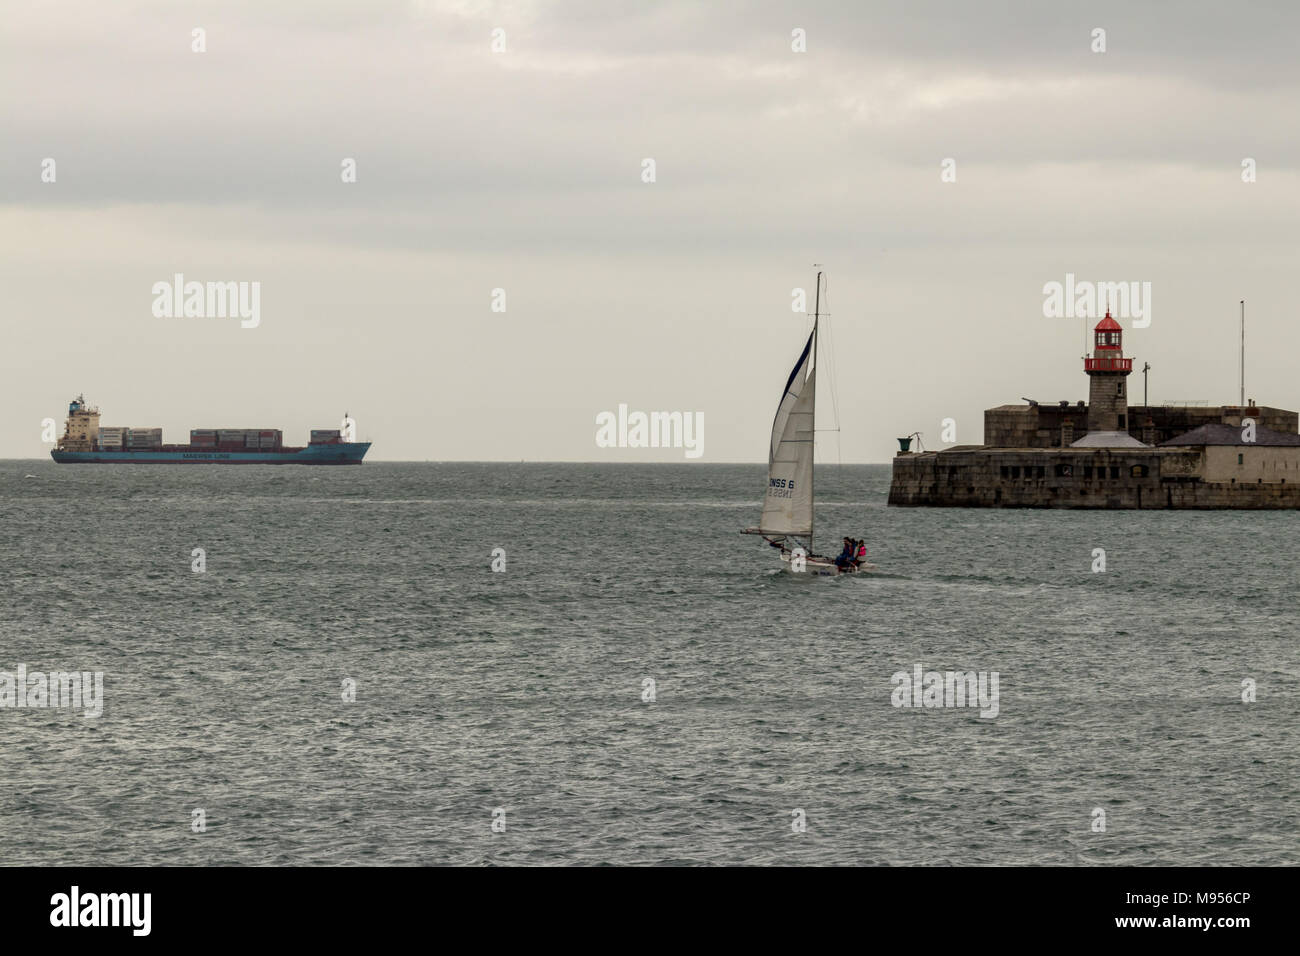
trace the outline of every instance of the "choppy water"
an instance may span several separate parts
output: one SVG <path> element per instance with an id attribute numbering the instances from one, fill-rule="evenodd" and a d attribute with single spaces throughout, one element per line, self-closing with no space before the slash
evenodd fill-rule
<path id="1" fill-rule="evenodd" d="M 431 465 L 370 463 L 358 468 L 100 468 L 0 462 L 0 669 L 104 671 L 106 704 L 95 720 L 70 710 L 0 709 L 0 818 L 5 864 L 957 863 L 1293 864 L 1300 860 L 1297 514 L 886 509 L 887 467 L 819 467 L 819 522 L 829 538 L 861 532 L 884 575 L 868 578 L 812 579 L 774 573 L 774 553 L 736 531 L 755 522 L 763 469 L 750 466 Z M 891 674 L 923 668 L 999 672 L 999 714 L 891 706 Z M 1257 681 L 1258 702 L 1241 703 L 1243 678 Z M 506 548 L 506 572 L 489 571 L 494 547 Z M 205 809 L 207 832 L 190 832 L 193 809 Z M 1106 549 L 1107 572 L 1092 573 L 1094 547 Z M 194 547 L 206 549 L 207 571 L 191 572 Z M 806 812 L 807 832 L 792 833 L 792 810 Z M 1092 832 L 1094 807 L 1106 811 L 1106 832 Z M 343 679 L 356 680 L 356 702 L 342 701 Z M 491 832 L 496 807 L 505 808 L 506 832 Z M 654 703 L 642 702 L 644 678 L 656 681 Z"/>

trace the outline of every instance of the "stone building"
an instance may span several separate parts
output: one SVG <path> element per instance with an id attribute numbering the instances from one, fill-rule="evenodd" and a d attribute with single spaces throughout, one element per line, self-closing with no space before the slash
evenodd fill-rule
<path id="1" fill-rule="evenodd" d="M 1130 406 L 1127 402 L 1127 380 L 1133 361 L 1122 354 L 1122 328 L 1108 313 L 1094 329 L 1094 351 L 1083 367 L 1089 378 L 1089 402 L 1003 406 L 985 411 L 985 444 L 927 452 L 901 451 L 894 460 L 889 504 L 905 506 L 1115 508 L 1300 508 L 1300 416 L 1295 411 L 1265 406 Z"/>
<path id="2" fill-rule="evenodd" d="M 1006 405 L 984 410 L 984 444 L 989 447 L 1067 447 L 1087 431 L 1088 403 L 1063 400 L 1054 404 L 1033 402 L 1017 405 Z M 1129 406 L 1127 413 L 1128 433 L 1143 444 L 1161 444 L 1204 425 L 1220 423 L 1238 425 L 1246 418 L 1252 418 L 1258 425 L 1280 432 L 1296 433 L 1300 422 L 1297 412 L 1268 406 L 1232 406 L 1159 405 L 1155 406 Z"/>

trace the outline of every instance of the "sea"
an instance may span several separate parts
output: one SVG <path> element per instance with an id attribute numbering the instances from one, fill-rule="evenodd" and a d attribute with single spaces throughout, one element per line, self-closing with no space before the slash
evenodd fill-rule
<path id="1" fill-rule="evenodd" d="M 762 465 L 367 463 L 360 467 L 107 467 L 0 461 L 0 824 L 4 865 L 1294 865 L 1300 861 L 1300 634 L 1297 627 L 1300 513 L 1071 511 L 887 508 L 888 466 L 818 465 L 817 546 L 833 553 L 843 535 L 864 538 L 878 574 L 834 577 L 788 574 L 762 539 L 737 533 L 755 523 L 766 477 Z M 51 672 L 87 674 L 80 707 L 68 686 L 46 696 L 33 690 Z M 960 699 L 946 674 L 978 675 L 985 700 Z"/>

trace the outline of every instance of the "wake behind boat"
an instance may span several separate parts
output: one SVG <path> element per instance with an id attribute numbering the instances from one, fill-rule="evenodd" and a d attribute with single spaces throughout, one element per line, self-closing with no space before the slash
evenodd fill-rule
<path id="1" fill-rule="evenodd" d="M 768 483 L 758 528 L 745 529 L 744 534 L 759 534 L 773 547 L 780 550 L 782 561 L 791 572 L 830 575 L 861 573 L 877 570 L 877 566 L 866 561 L 865 543 L 844 537 L 844 548 L 836 559 L 816 554 L 813 549 L 814 509 L 814 451 L 817 355 L 822 275 L 818 272 L 813 330 L 787 381 L 773 424 L 769 457 Z"/>

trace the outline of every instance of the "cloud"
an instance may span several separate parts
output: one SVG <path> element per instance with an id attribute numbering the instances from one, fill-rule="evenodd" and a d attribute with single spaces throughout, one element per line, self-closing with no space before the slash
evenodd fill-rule
<path id="1" fill-rule="evenodd" d="M 500 435 L 524 457 L 590 458 L 586 420 L 619 402 L 711 412 L 710 457 L 757 457 L 769 388 L 803 331 L 788 311 L 791 286 L 808 283 L 811 262 L 828 262 L 845 317 L 841 368 L 865 369 L 874 406 L 859 413 L 854 459 L 882 459 L 902 416 L 977 418 L 982 405 L 1017 399 L 1004 372 L 971 371 L 962 360 L 1001 329 L 1029 381 L 1074 388 L 1077 330 L 1043 328 L 1040 286 L 1068 272 L 1158 281 L 1156 324 L 1140 345 L 1177 350 L 1185 339 L 1217 335 L 1218 299 L 1287 302 L 1300 190 L 1294 109 L 1300 78 L 1292 43 L 1300 15 L 1287 4 L 1258 4 L 1229 16 L 1217 4 L 1008 4 L 984 11 L 963 3 L 604 3 L 350 2 L 240 3 L 17 3 L 7 9 L 0 60 L 12 81 L 0 85 L 0 220 L 11 311 L 75 329 L 54 387 L 38 362 L 13 369 L 18 391 L 61 393 L 88 379 L 120 392 L 97 358 L 127 343 L 141 359 L 131 382 L 156 394 L 177 384 L 159 363 L 189 349 L 199 363 L 236 357 L 248 368 L 306 361 L 334 370 L 390 421 L 387 457 L 428 457 L 388 363 L 456 351 L 441 380 L 458 395 L 478 394 L 498 363 L 528 407 L 485 426 L 451 419 L 438 446 L 447 457 L 494 457 Z M 151 282 L 175 272 L 263 281 L 267 313 L 258 339 L 228 338 L 225 330 L 153 323 L 140 304 Z M 1290 378 L 1266 369 L 1292 342 L 1261 310 L 1264 378 L 1283 400 Z M 9 340 L 41 354 L 42 324 L 17 323 Z M 484 314 L 490 289 L 511 290 L 507 317 Z M 270 384 L 251 384 L 249 409 L 274 404 Z M 1259 182 L 1241 183 L 1242 158 L 1258 160 Z M 57 159 L 58 183 L 40 182 L 42 158 Z M 958 182 L 940 183 L 940 161 L 955 158 Z M 1107 29 L 1107 53 L 1090 52 L 1091 30 Z M 191 29 L 207 30 L 207 53 L 191 52 Z M 808 53 L 790 50 L 793 28 L 807 30 Z M 356 159 L 358 182 L 340 181 L 343 159 Z M 506 53 L 492 53 L 491 30 L 506 30 Z M 640 181 L 645 157 L 656 160 L 657 182 Z M 1179 354 L 1195 392 L 1195 356 Z M 557 384 L 554 368 L 587 370 Z M 366 361 L 351 373 L 337 350 Z"/>

